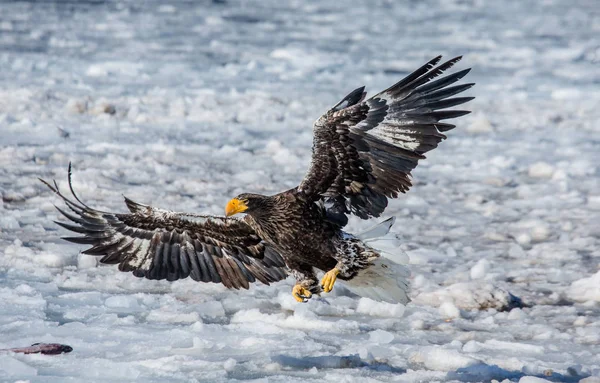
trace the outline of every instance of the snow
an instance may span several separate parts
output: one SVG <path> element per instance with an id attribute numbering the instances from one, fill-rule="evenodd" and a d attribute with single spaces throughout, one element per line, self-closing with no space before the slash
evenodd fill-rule
<path id="1" fill-rule="evenodd" d="M 471 123 L 467 126 L 465 130 L 470 133 L 477 134 L 483 134 L 492 132 L 492 125 L 490 121 L 483 115 L 473 116 Z"/>
<path id="2" fill-rule="evenodd" d="M 598 11 L 596 2 L 374 1 L 348 5 L 333 1 L 258 1 L 170 2 L 121 0 L 66 2 L 0 2 L 0 321 L 0 350 L 40 342 L 69 344 L 75 351 L 57 356 L 0 353 L 0 381 L 58 382 L 73 381 L 223 382 L 240 380 L 279 382 L 330 382 L 423 381 L 598 382 L 600 378 L 600 166 Z M 122 194 L 139 202 L 182 211 L 222 214 L 225 203 L 240 192 L 273 193 L 296 186 L 309 165 L 313 121 L 350 91 L 365 84 L 370 95 L 387 87 L 437 54 L 465 56 L 456 69 L 474 67 L 464 81 L 478 83 L 464 95 L 477 97 L 464 107 L 474 112 L 456 121 L 457 129 L 413 171 L 413 190 L 390 203 L 383 218 L 398 216 L 390 238 L 372 244 L 411 260 L 412 302 L 405 307 L 358 297 L 339 282 L 333 292 L 299 305 L 290 295 L 292 280 L 244 291 L 229 291 L 221 285 L 141 280 L 80 253 L 85 248 L 59 239 L 71 234 L 54 224 L 58 200 L 36 178 L 53 179 L 65 190 L 67 163 L 73 162 L 75 189 L 87 203 L 102 210 L 124 212 Z M 348 230 L 357 234 L 375 224 L 352 218 Z"/>
<path id="3" fill-rule="evenodd" d="M 470 275 L 471 279 L 480 279 L 485 278 L 486 274 L 490 269 L 491 265 L 489 261 L 485 259 L 481 259 L 472 267 L 470 271 Z"/>
<path id="4" fill-rule="evenodd" d="M 378 329 L 376 330 L 371 332 L 369 336 L 369 341 L 374 343 L 383 344 L 387 344 L 393 341 L 394 339 L 394 334 L 391 333 L 383 330 Z"/>
<path id="5" fill-rule="evenodd" d="M 520 379 L 519 378 L 519 383 L 551 383 L 552 381 L 538 377 L 527 376 Z"/>
<path id="6" fill-rule="evenodd" d="M 464 355 L 457 350 L 438 347 L 423 347 L 422 349 L 410 355 L 409 359 L 411 363 L 419 364 L 423 364 L 425 368 L 432 370 L 445 371 L 454 371 L 458 369 L 465 368 L 479 363 L 478 360 Z"/>
<path id="7" fill-rule="evenodd" d="M 447 301 L 442 303 L 439 307 L 439 312 L 442 317 L 447 319 L 451 319 L 460 317 L 460 311 L 453 302 Z"/>
<path id="8" fill-rule="evenodd" d="M 553 166 L 545 162 L 536 162 L 530 166 L 528 172 L 530 177 L 539 178 L 552 178 L 555 171 Z"/>
<path id="9" fill-rule="evenodd" d="M 582 302 L 591 301 L 600 302 L 600 271 L 589 277 L 580 279 L 573 282 L 567 290 L 567 296 L 571 299 L 575 301 Z"/>
<path id="10" fill-rule="evenodd" d="M 356 308 L 356 312 L 358 313 L 376 317 L 378 316 L 380 317 L 401 318 L 405 311 L 405 306 L 401 304 L 396 304 L 384 302 L 380 302 L 367 298 L 359 298 Z"/>

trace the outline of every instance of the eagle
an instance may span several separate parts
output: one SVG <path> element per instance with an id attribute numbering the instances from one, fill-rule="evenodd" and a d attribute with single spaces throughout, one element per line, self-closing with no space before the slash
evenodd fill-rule
<path id="1" fill-rule="evenodd" d="M 364 87 L 356 88 L 319 118 L 313 125 L 312 159 L 307 173 L 297 187 L 270 196 L 248 193 L 239 194 L 225 205 L 225 217 L 170 211 L 124 199 L 129 213 L 111 213 L 88 207 L 74 192 L 69 164 L 68 181 L 71 197 L 63 194 L 56 183 L 43 182 L 63 200 L 68 210 L 57 208 L 71 223 L 55 221 L 58 225 L 80 235 L 63 239 L 79 244 L 91 245 L 83 254 L 102 256 L 100 263 L 118 265 L 119 270 L 147 279 L 172 281 L 190 277 L 195 281 L 218 283 L 233 289 L 248 289 L 251 283 L 258 282 L 268 285 L 291 276 L 296 280 L 291 293 L 298 302 L 307 302 L 313 295 L 331 292 L 337 279 L 353 284 L 361 295 L 388 302 L 407 303 L 409 290 L 408 275 L 404 266 L 390 254 L 369 246 L 369 239 L 386 234 L 393 223 L 393 219 L 388 220 L 363 235 L 354 235 L 343 230 L 352 214 L 364 220 L 381 216 L 390 200 L 408 191 L 411 186 L 411 172 L 429 151 L 437 147 L 455 125 L 440 121 L 463 116 L 470 111 L 447 109 L 470 101 L 474 97 L 452 97 L 475 85 L 471 83 L 456 85 L 471 69 L 466 69 L 444 76 L 439 76 L 461 60 L 460 56 L 440 64 L 441 56 L 434 58 L 389 88 L 367 99 Z M 319 281 L 317 272 L 325 273 Z M 232 216 L 245 213 L 242 219 Z"/>

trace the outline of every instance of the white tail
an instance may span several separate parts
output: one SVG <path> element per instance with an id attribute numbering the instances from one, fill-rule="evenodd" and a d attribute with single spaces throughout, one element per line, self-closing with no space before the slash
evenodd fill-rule
<path id="1" fill-rule="evenodd" d="M 407 295 L 410 291 L 409 282 L 410 270 L 404 265 L 408 264 L 408 256 L 397 247 L 398 241 L 395 237 L 389 238 L 384 238 L 389 232 L 395 221 L 395 216 L 357 235 L 357 237 L 376 249 L 380 256 L 372 262 L 371 266 L 359 272 L 357 276 L 345 283 L 349 290 L 358 295 L 379 301 L 406 304 L 411 300 Z"/>
<path id="2" fill-rule="evenodd" d="M 367 240 L 380 238 L 388 234 L 391 228 L 395 222 L 396 217 L 392 217 L 388 219 L 361 233 L 356 235 L 356 237 L 366 242 Z"/>

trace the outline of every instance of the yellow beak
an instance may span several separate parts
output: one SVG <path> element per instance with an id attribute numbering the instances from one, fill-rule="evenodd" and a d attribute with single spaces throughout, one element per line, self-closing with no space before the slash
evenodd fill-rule
<path id="1" fill-rule="evenodd" d="M 235 198 L 230 200 L 227 204 L 225 209 L 225 213 L 227 217 L 246 211 L 248 208 L 246 204 L 242 201 Z"/>

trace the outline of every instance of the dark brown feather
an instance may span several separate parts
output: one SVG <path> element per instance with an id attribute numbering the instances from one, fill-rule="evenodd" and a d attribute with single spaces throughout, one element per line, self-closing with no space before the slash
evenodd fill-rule
<path id="1" fill-rule="evenodd" d="M 470 88 L 473 84 L 450 86 L 468 73 L 468 69 L 437 79 L 445 71 L 461 60 L 460 56 L 436 66 L 442 57 L 438 56 L 386 90 L 365 101 L 361 101 L 364 97 L 363 87 L 353 91 L 314 124 L 313 156 L 309 170 L 297 189 L 311 199 L 325 201 L 331 213 L 352 213 L 364 219 L 380 216 L 387 206 L 387 198 L 394 198 L 411 187 L 410 175 L 420 159 L 426 158 L 423 154 L 435 148 L 446 136 L 441 133 L 452 129 L 454 125 L 438 122 L 442 120 L 459 117 L 470 112 L 444 109 L 468 102 L 472 97 L 448 98 Z"/>
<path id="2" fill-rule="evenodd" d="M 75 195 L 71 182 L 71 172 L 69 168 L 69 188 L 75 199 L 71 200 L 61 193 L 56 184 L 52 185 L 43 181 L 53 191 L 60 196 L 73 214 L 57 208 L 72 224 L 57 222 L 60 226 L 82 235 L 81 237 L 66 237 L 67 241 L 93 246 L 82 253 L 101 257 L 100 262 L 110 264 L 119 264 L 119 270 L 131 272 L 136 276 L 151 279 L 166 279 L 170 281 L 189 277 L 197 281 L 221 283 L 230 288 L 249 288 L 249 283 L 258 280 L 266 284 L 284 279 L 287 275 L 284 269 L 285 263 L 278 253 L 263 243 L 261 238 L 243 221 L 228 218 L 177 213 L 159 209 L 137 203 L 125 197 L 125 202 L 131 213 L 125 214 L 116 214 L 98 211 L 87 206 Z"/>

